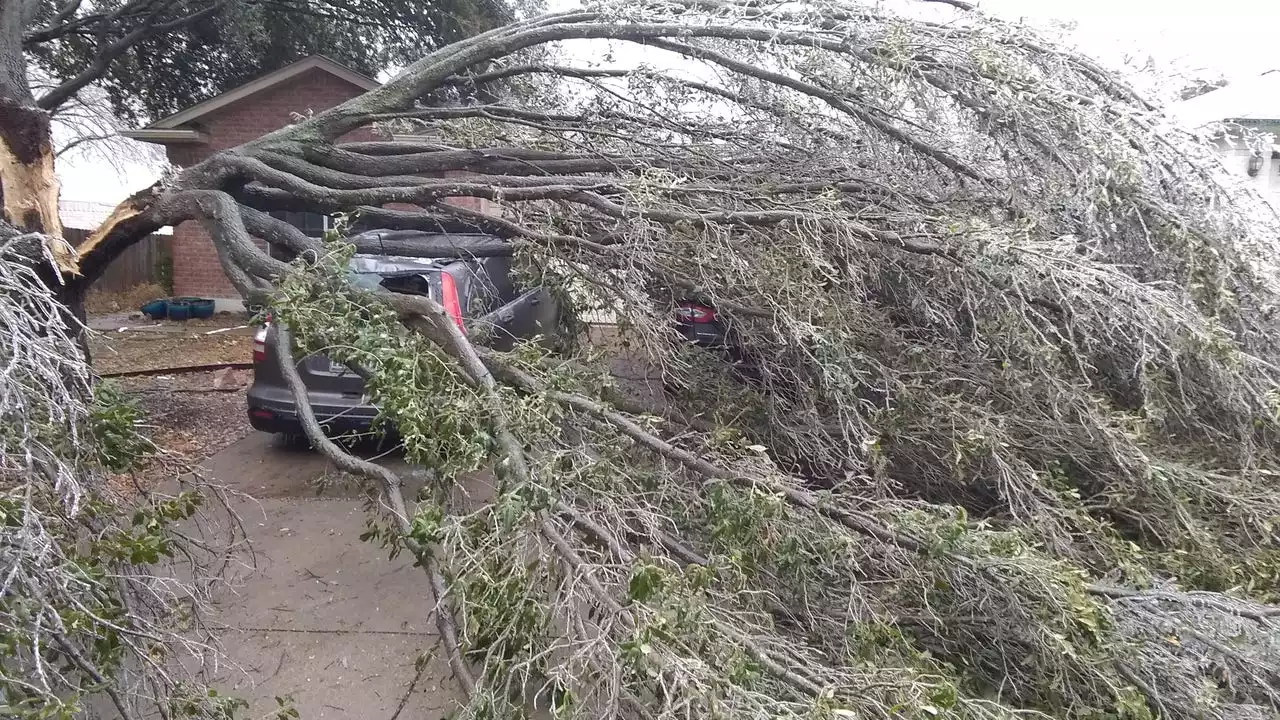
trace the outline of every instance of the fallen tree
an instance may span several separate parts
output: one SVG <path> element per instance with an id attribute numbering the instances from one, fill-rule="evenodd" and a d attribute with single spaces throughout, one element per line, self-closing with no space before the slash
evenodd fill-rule
<path id="1" fill-rule="evenodd" d="M 308 435 L 342 468 L 367 477 L 384 498 L 369 537 L 413 553 L 432 580 L 451 665 L 470 696 L 466 717 L 512 716 L 531 702 L 566 716 L 1270 718 L 1280 710 L 1280 518 L 1274 213 L 1220 170 L 1211 150 L 1175 128 L 1113 73 L 1026 30 L 964 10 L 942 25 L 854 3 L 677 0 L 641 5 L 607 4 L 512 24 L 431 53 L 380 89 L 200 164 L 122 206 L 91 242 L 120 245 L 157 226 L 195 219 L 209 228 L 230 278 L 247 298 L 270 304 L 299 354 L 320 350 L 362 372 L 386 419 L 402 431 L 407 457 L 439 478 L 417 497 L 403 497 L 401 479 L 325 441 L 311 416 Z M 430 228 L 459 221 L 507 239 L 527 281 L 547 285 L 573 313 L 612 312 L 624 350 L 670 378 L 665 394 L 625 386 L 610 363 L 618 348 L 490 350 L 429 298 L 351 289 L 344 271 L 350 254 L 379 248 L 307 237 L 266 212 L 284 208 L 348 214 L 373 227 Z M 674 303 L 688 297 L 714 306 L 758 364 L 751 379 L 679 340 L 669 325 Z M 555 64 L 545 45 L 571 39 L 612 39 L 679 62 L 624 68 Z M 353 129 L 388 123 L 427 124 L 433 133 L 419 141 L 342 142 Z M 488 468 L 497 475 L 497 495 L 479 504 L 453 491 L 457 478 Z M 298 254 L 290 265 L 261 252 L 256 237 Z M 459 196 L 488 200 L 490 214 L 448 201 Z M 300 404 L 307 396 L 285 359 Z"/>

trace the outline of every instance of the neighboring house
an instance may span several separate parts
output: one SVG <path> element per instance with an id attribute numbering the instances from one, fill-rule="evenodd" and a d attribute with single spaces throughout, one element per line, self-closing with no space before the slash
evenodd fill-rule
<path id="1" fill-rule="evenodd" d="M 76 201 L 64 199 L 59 199 L 59 216 L 65 229 L 75 232 L 82 231 L 87 232 L 97 228 L 110 214 L 114 210 L 114 205 L 107 203 L 87 201 Z"/>
<path id="2" fill-rule="evenodd" d="M 1170 109 L 1170 114 L 1186 126 L 1200 128 L 1223 122 L 1222 131 L 1215 139 L 1228 168 L 1250 182 L 1265 196 L 1280 208 L 1280 147 L 1275 143 L 1280 137 L 1280 70 L 1272 70 L 1253 78 L 1235 82 L 1174 105 Z"/>
<path id="3" fill-rule="evenodd" d="M 170 163 L 182 167 L 194 165 L 217 151 L 235 147 L 292 123 L 297 116 L 328 109 L 378 86 L 375 80 L 322 56 L 312 56 L 273 72 L 139 129 L 121 132 L 125 137 L 164 146 Z M 198 223 L 188 221 L 174 228 L 172 252 L 173 288 L 176 295 L 238 300 L 238 295 L 223 272 L 210 237 Z M 327 218 L 313 213 L 278 213 L 277 215 L 315 237 L 327 227 Z M 374 139 L 372 131 L 362 130 L 352 135 L 351 139 Z"/>

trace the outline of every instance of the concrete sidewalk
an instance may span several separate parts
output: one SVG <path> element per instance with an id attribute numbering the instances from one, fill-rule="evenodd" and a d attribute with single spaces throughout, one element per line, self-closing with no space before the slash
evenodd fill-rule
<path id="1" fill-rule="evenodd" d="M 275 697 L 292 696 L 302 718 L 391 718 L 401 707 L 400 717 L 418 720 L 443 718 L 458 705 L 459 693 L 437 642 L 433 610 L 435 602 L 424 574 L 404 554 L 393 561 L 373 544 L 359 541 L 367 517 L 360 498 L 345 496 L 317 498 L 312 483 L 329 472 L 327 463 L 317 455 L 277 449 L 265 435 L 254 433 L 205 462 L 216 480 L 262 499 L 236 501 L 238 510 L 254 550 L 256 567 L 240 570 L 232 591 L 217 600 L 213 624 L 224 627 L 220 637 L 232 667 L 219 674 L 218 690 L 251 701 L 248 717 L 260 717 L 276 708 Z M 429 659 L 411 694 L 408 690 L 416 675 L 415 659 L 424 652 Z"/>

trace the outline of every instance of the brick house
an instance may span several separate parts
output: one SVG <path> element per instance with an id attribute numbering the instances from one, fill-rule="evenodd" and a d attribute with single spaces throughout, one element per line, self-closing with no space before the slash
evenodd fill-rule
<path id="1" fill-rule="evenodd" d="M 326 110 L 378 86 L 377 81 L 322 56 L 311 56 L 141 128 L 122 132 L 125 137 L 164 146 L 170 163 L 180 167 L 192 166 L 217 151 L 237 146 L 292 123 L 296 115 Z M 223 272 L 210 238 L 198 223 L 186 222 L 173 229 L 172 245 L 173 283 L 175 295 L 190 295 L 236 301 L 238 295 Z M 327 217 L 312 213 L 275 213 L 314 237 L 326 228 Z M 373 139 L 372 131 L 360 130 L 347 139 Z"/>

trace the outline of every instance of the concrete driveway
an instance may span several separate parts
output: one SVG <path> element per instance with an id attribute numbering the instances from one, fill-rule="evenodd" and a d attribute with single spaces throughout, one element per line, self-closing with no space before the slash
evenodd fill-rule
<path id="1" fill-rule="evenodd" d="M 356 491 L 325 482 L 338 477 L 321 455 L 280 448 L 270 435 L 254 432 L 204 462 L 214 479 L 254 498 L 236 503 L 256 556 L 256 566 L 237 577 L 236 590 L 219 599 L 215 621 L 225 626 L 221 640 L 234 667 L 222 673 L 221 689 L 252 702 L 249 718 L 262 717 L 276 708 L 274 697 L 292 696 L 303 718 L 336 718 L 437 720 L 456 708 L 461 695 L 438 645 L 432 611 L 436 603 L 424 575 L 404 556 L 390 562 L 385 552 L 357 538 L 365 529 L 366 514 Z M 612 369 L 621 387 L 654 403 L 661 402 L 661 385 L 653 369 L 622 354 Z M 474 501 L 492 493 L 481 477 L 464 488 Z M 611 331 L 596 327 L 588 341 L 608 348 L 614 343 Z M 418 676 L 413 665 L 418 655 L 426 655 L 425 670 Z M 379 460 L 400 471 L 406 468 L 402 461 L 392 458 Z"/>
<path id="2" fill-rule="evenodd" d="M 222 627 L 221 637 L 230 665 L 219 672 L 219 690 L 251 701 L 248 717 L 260 717 L 276 708 L 275 698 L 291 696 L 303 718 L 443 718 L 457 706 L 458 692 L 437 643 L 433 611 L 435 603 L 426 578 L 404 555 L 390 562 L 386 553 L 358 538 L 365 528 L 366 513 L 352 488 L 328 487 L 318 494 L 316 485 L 334 472 L 318 454 L 280 448 L 270 436 L 254 433 L 204 462 L 215 480 L 254 497 L 236 504 L 254 550 L 254 567 L 239 571 L 230 590 L 217 601 L 213 623 Z M 425 654 L 427 662 L 420 676 L 414 668 L 415 658 Z M 403 470 L 404 464 L 395 459 L 384 461 Z"/>

